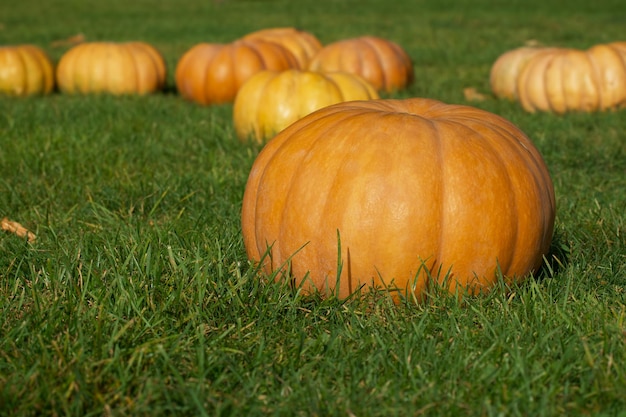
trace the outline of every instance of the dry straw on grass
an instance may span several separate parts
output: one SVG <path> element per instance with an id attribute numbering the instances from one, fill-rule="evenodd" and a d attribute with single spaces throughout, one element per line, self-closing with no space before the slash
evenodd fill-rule
<path id="1" fill-rule="evenodd" d="M 20 237 L 25 237 L 29 242 L 33 242 L 36 239 L 36 235 L 24 227 L 20 223 L 13 221 L 9 220 L 6 216 L 0 222 L 0 228 L 5 231 L 15 234 Z"/>

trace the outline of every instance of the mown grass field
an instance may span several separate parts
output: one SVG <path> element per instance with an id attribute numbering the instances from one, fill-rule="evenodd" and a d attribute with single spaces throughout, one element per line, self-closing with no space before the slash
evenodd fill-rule
<path id="1" fill-rule="evenodd" d="M 529 42 L 582 48 L 626 38 L 626 11 L 621 0 L 572 1 L 567 4 L 540 0 L 412 1 L 392 3 L 379 0 L 203 0 L 151 1 L 5 0 L 0 9 L 0 44 L 34 43 L 44 48 L 56 62 L 68 47 L 51 43 L 81 33 L 89 40 L 144 40 L 156 46 L 168 60 L 169 84 L 166 92 L 144 97 L 78 96 L 54 95 L 21 99 L 0 97 L 0 216 L 21 222 L 38 236 L 34 244 L 7 233 L 0 234 L 0 416 L 54 415 L 91 416 L 156 415 L 223 416 L 406 416 L 429 415 L 526 416 L 626 416 L 626 111 L 558 115 L 525 113 L 518 104 L 498 101 L 489 94 L 489 67 L 501 53 Z M 241 200 L 249 169 L 261 146 L 236 140 L 230 104 L 203 108 L 178 97 L 172 78 L 177 59 L 192 45 L 204 41 L 229 42 L 253 30 L 275 26 L 298 26 L 315 34 L 324 43 L 370 33 L 402 44 L 414 61 L 416 82 L 395 97 L 421 96 L 480 107 L 512 120 L 535 142 L 550 169 L 556 189 L 557 213 L 554 243 L 544 269 L 521 284 L 459 303 L 454 297 L 435 296 L 425 304 L 395 304 L 379 293 L 344 301 L 299 296 L 281 285 L 268 282 L 246 259 L 240 228 Z M 462 91 L 471 86 L 487 96 L 485 101 L 467 103 Z"/>

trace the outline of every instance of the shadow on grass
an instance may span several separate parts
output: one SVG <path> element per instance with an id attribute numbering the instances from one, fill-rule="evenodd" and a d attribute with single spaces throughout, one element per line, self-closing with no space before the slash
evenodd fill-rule
<path id="1" fill-rule="evenodd" d="M 544 257 L 544 261 L 539 270 L 535 273 L 537 281 L 542 281 L 546 279 L 554 278 L 559 275 L 560 272 L 564 270 L 569 262 L 571 251 L 565 240 L 565 238 L 561 233 L 555 232 L 549 251 Z"/>

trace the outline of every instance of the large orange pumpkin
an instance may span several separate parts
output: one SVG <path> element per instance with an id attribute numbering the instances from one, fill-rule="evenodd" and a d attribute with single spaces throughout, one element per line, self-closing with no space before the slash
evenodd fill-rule
<path id="1" fill-rule="evenodd" d="M 404 89 L 413 81 L 414 73 L 412 61 L 407 53 L 398 44 L 386 39 L 370 36 L 365 36 L 356 38 L 342 40 L 326 45 L 313 56 L 309 65 L 309 70 L 326 72 L 343 71 L 359 75 L 369 81 L 378 91 L 392 92 Z"/>
<path id="2" fill-rule="evenodd" d="M 403 100 L 379 100 L 344 102 L 321 109 L 297 121 L 268 142 L 253 164 L 243 197 L 242 228 L 246 251 L 251 260 L 261 261 L 266 272 L 281 271 L 306 291 L 318 290 L 344 298 L 362 286 L 396 288 L 402 293 L 422 297 L 431 278 L 450 291 L 466 288 L 472 293 L 486 292 L 495 284 L 499 271 L 509 280 L 521 279 L 539 267 L 550 246 L 555 216 L 555 199 L 552 181 L 542 157 L 527 136 L 510 122 L 494 114 L 468 106 L 448 105 L 435 100 L 415 98 Z M 342 266 L 338 275 L 338 260 Z"/>
<path id="3" fill-rule="evenodd" d="M 52 62 L 41 48 L 33 45 L 17 45 L 15 46 L 6 46 L 0 47 L 0 93 L 15 96 L 25 96 L 35 94 L 48 94 L 54 89 L 54 68 Z"/>
<path id="4" fill-rule="evenodd" d="M 175 75 L 176 83 L 179 93 L 185 98 L 203 105 L 225 103 L 233 101 L 238 90 L 248 78 L 262 70 L 275 70 L 280 71 L 298 67 L 298 62 L 292 53 L 284 47 L 276 43 L 259 39 L 247 40 L 241 39 L 228 44 L 204 43 L 195 45 L 182 56 L 177 65 Z"/>
<path id="5" fill-rule="evenodd" d="M 242 39 L 260 39 L 277 43 L 285 47 L 294 55 L 298 62 L 298 67 L 302 69 L 307 68 L 310 60 L 323 46 L 316 36 L 309 32 L 290 27 L 283 28 L 271 28 L 259 30 L 246 35 Z"/>
<path id="6" fill-rule="evenodd" d="M 244 83 L 235 98 L 233 116 L 236 133 L 242 141 L 251 137 L 260 142 L 274 135 L 295 121 L 320 108 L 343 101 L 375 99 L 379 98 L 378 94 L 371 84 L 359 76 L 341 72 L 323 73 L 293 69 L 281 72 L 273 71 L 263 71 L 256 74 Z"/>
<path id="7" fill-rule="evenodd" d="M 537 48 L 522 47 L 505 53 L 496 60 L 491 68 L 490 79 L 492 90 L 497 97 L 519 100 L 523 108 L 529 112 L 544 111 L 559 113 L 570 111 L 579 111 L 588 112 L 612 109 L 626 105 L 626 42 L 595 45 L 587 50 L 543 47 Z"/>
<path id="8" fill-rule="evenodd" d="M 166 64 L 160 52 L 150 44 L 143 42 L 88 42 L 76 45 L 67 51 L 61 58 L 57 67 L 56 75 L 59 88 L 63 93 L 99 93 L 122 94 L 143 94 L 155 92 L 163 88 L 166 81 Z"/>

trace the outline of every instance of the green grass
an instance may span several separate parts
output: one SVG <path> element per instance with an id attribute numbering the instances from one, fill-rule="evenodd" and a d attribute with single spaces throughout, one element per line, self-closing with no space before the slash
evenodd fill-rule
<path id="1" fill-rule="evenodd" d="M 511 119 L 533 139 L 548 164 L 554 180 L 558 206 L 553 249 L 542 272 L 513 288 L 498 288 L 488 296 L 463 301 L 439 294 L 423 305 L 395 304 L 379 293 L 343 301 L 302 296 L 267 280 L 246 259 L 238 216 L 248 172 L 261 146 L 238 143 L 233 132 L 231 106 L 201 107 L 185 101 L 173 92 L 145 97 L 70 97 L 59 94 L 25 99 L 0 98 L 0 215 L 19 221 L 38 235 L 32 244 L 9 234 L 0 234 L 0 416 L 35 415 L 211 415 L 360 416 L 467 415 L 493 416 L 626 415 L 626 257 L 624 219 L 626 208 L 626 114 L 624 110 L 598 114 L 527 114 L 516 104 L 492 99 L 472 104 Z M 49 46 L 52 41 L 82 33 L 90 40 L 145 40 L 160 48 L 168 61 L 170 90 L 175 62 L 193 44 L 204 41 L 226 42 L 261 27 L 297 25 L 314 33 L 324 42 L 370 33 L 396 40 L 411 54 L 416 68 L 416 83 L 397 97 L 420 96 L 464 104 L 463 87 L 473 87 L 488 95 L 488 71 L 496 56 L 531 39 L 547 44 L 586 48 L 597 43 L 625 39 L 626 12 L 621 0 L 573 1 L 563 8 L 558 2 L 477 0 L 473 2 L 422 1 L 391 3 L 376 0 L 220 1 L 181 0 L 176 2 L 23 0 L 4 8 L 0 20 L 0 44 L 33 43 L 43 46 L 56 61 L 67 48 Z"/>

